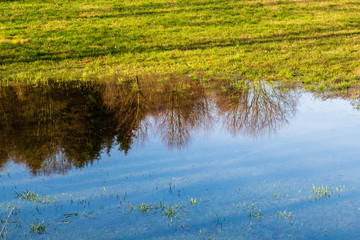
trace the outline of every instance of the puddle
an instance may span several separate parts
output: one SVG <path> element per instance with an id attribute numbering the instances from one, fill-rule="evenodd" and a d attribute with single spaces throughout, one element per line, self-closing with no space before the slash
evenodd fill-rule
<path id="1" fill-rule="evenodd" d="M 260 83 L 234 87 L 226 91 L 222 89 L 206 89 L 190 81 L 155 81 L 134 81 L 121 84 L 71 83 L 57 83 L 35 86 L 10 86 L 0 88 L 0 220 L 4 238 L 13 239 L 259 239 L 320 239 L 355 238 L 360 235 L 359 212 L 360 131 L 359 127 L 360 113 L 347 100 L 335 99 L 325 101 L 306 93 L 286 91 Z"/>

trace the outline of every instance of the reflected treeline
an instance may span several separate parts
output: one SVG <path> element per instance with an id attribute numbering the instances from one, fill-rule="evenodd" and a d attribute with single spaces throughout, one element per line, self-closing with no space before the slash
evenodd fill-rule
<path id="1" fill-rule="evenodd" d="M 277 88 L 271 87 L 263 82 L 240 82 L 230 88 L 226 91 L 219 92 L 216 96 L 216 105 L 222 120 L 226 128 L 234 135 L 241 133 L 246 135 L 255 136 L 274 132 L 289 121 L 288 120 L 295 116 L 297 99 L 297 94 L 294 92 L 285 92 Z"/>
<path id="2" fill-rule="evenodd" d="M 150 134 L 159 135 L 168 148 L 180 149 L 188 145 L 193 135 L 200 129 L 210 129 L 219 121 L 223 122 L 228 130 L 234 134 L 239 132 L 254 136 L 272 132 L 284 124 L 295 114 L 296 96 L 291 93 L 284 93 L 260 82 L 253 84 L 242 83 L 236 87 L 221 88 L 217 91 L 205 89 L 199 84 L 188 79 L 168 79 L 160 81 L 155 78 L 149 77 L 145 79 L 135 79 L 121 82 L 83 83 L 79 82 L 51 83 L 36 86 L 22 85 L 15 85 L 0 88 L 0 169 L 9 160 L 25 165 L 35 174 L 64 173 L 72 167 L 82 167 L 99 159 L 103 151 L 109 152 L 116 145 L 126 155 L 134 144 L 144 143 Z"/>
<path id="3" fill-rule="evenodd" d="M 41 169 L 47 173 L 57 171 L 62 173 L 73 166 L 80 167 L 99 159 L 102 149 L 110 149 L 113 143 L 114 133 L 113 126 L 117 123 L 113 115 L 104 111 L 99 86 L 88 84 L 75 83 L 55 84 L 36 86 L 13 86 L 1 88 L 0 93 L 0 164 L 4 164 L 7 160 L 11 159 L 16 162 L 26 164 L 34 174 Z"/>
<path id="4" fill-rule="evenodd" d="M 158 82 L 156 79 L 148 78 L 142 81 L 138 79 L 121 84 L 111 83 L 102 84 L 103 89 L 102 94 L 103 104 L 106 108 L 107 112 L 114 112 L 118 123 L 116 127 L 122 132 L 123 139 L 116 139 L 120 145 L 120 149 L 126 153 L 130 146 L 133 142 L 134 138 L 140 142 L 144 142 L 147 137 L 150 128 L 160 135 L 164 143 L 170 148 L 181 148 L 187 145 L 190 139 L 191 132 L 202 126 L 207 126 L 210 118 L 209 100 L 204 88 L 187 79 L 175 79 Z M 150 127 L 146 118 L 151 117 L 154 120 Z"/>

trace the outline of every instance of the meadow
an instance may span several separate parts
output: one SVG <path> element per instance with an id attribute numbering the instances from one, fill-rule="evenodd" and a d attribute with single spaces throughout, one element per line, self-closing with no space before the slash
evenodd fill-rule
<path id="1" fill-rule="evenodd" d="M 50 79 L 59 81 L 78 80 L 85 81 L 112 77 L 121 79 L 149 75 L 165 78 L 171 76 L 184 76 L 197 81 L 205 82 L 216 79 L 222 82 L 245 80 L 267 80 L 300 85 L 312 91 L 323 91 L 357 89 L 360 76 L 360 2 L 356 0 L 194 0 L 92 0 L 61 1 L 11 0 L 0 0 L 0 80 L 2 84 L 45 82 Z"/>

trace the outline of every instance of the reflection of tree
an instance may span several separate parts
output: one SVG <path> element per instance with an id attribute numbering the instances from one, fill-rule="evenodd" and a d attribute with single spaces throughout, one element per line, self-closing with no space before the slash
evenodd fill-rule
<path id="1" fill-rule="evenodd" d="M 262 82 L 248 83 L 244 82 L 234 87 L 228 92 L 219 93 L 216 100 L 219 113 L 227 129 L 235 135 L 240 132 L 245 134 L 254 136 L 275 131 L 283 125 L 287 123 L 289 118 L 294 117 L 296 110 L 296 94 L 288 92 L 286 93 L 278 89 L 270 87 Z"/>
<path id="2" fill-rule="evenodd" d="M 149 127 L 145 116 L 152 115 L 155 119 L 155 126 L 153 127 L 161 136 L 164 142 L 171 148 L 175 147 L 180 149 L 188 143 L 191 137 L 190 132 L 205 123 L 209 116 L 208 111 L 209 111 L 207 99 L 203 88 L 187 79 L 168 80 L 164 82 L 158 82 L 154 79 L 148 78 L 145 82 L 138 79 L 121 84 L 107 83 L 104 88 L 103 95 L 104 103 L 108 110 L 115 111 L 119 129 L 122 138 L 116 139 L 120 145 L 120 150 L 127 152 L 131 145 L 125 145 L 120 139 L 125 139 L 127 144 L 132 144 L 135 138 L 142 143 L 146 139 Z"/>
<path id="3" fill-rule="evenodd" d="M 102 148 L 108 147 L 113 137 L 111 126 L 114 119 L 112 115 L 103 111 L 99 91 L 95 86 L 90 84 L 82 85 L 76 84 L 53 84 L 34 87 L 28 86 L 22 86 L 2 88 L 0 99 L 2 110 L 0 114 L 0 151 L 5 153 L 1 155 L 18 162 L 25 163 L 34 174 L 40 169 L 46 172 L 64 171 L 72 166 L 81 167 L 98 159 Z"/>
<path id="4" fill-rule="evenodd" d="M 109 82 L 100 84 L 75 82 L 67 83 L 52 83 L 47 85 L 31 86 L 12 86 L 0 88 L 0 167 L 10 159 L 18 163 L 26 164 L 35 175 L 41 170 L 46 173 L 57 172 L 64 172 L 72 167 L 82 167 L 99 159 L 103 149 L 109 152 L 114 144 L 118 144 L 121 152 L 127 153 L 135 141 L 145 141 L 148 131 L 148 122 L 145 118 L 150 115 L 160 120 L 155 121 L 162 129 L 163 140 L 170 146 L 182 147 L 190 138 L 191 129 L 197 128 L 205 117 L 206 111 L 206 100 L 203 89 L 187 82 L 186 89 L 180 89 L 183 83 L 175 84 L 173 82 L 159 83 L 155 80 L 148 79 L 144 82 L 138 79 L 120 84 Z"/>
<path id="5" fill-rule="evenodd" d="M 144 126 L 143 122 L 146 116 L 147 101 L 145 98 L 140 86 L 139 80 L 138 80 L 124 84 L 116 84 L 111 82 L 102 85 L 103 89 L 102 93 L 103 103 L 107 110 L 115 113 L 117 134 L 116 140 L 119 145 L 119 150 L 124 151 L 125 155 L 130 149 L 135 138 L 143 142 L 147 135 L 146 125 Z"/>
<path id="6" fill-rule="evenodd" d="M 164 87 L 161 93 L 155 101 L 154 105 L 159 103 L 156 109 L 156 128 L 164 141 L 170 149 L 175 147 L 180 149 L 186 146 L 191 138 L 191 131 L 195 130 L 202 126 L 206 126 L 211 123 L 210 119 L 211 119 L 209 106 L 209 102 L 204 89 L 198 85 L 191 84 L 190 82 L 181 82 L 181 86 L 178 82 L 167 82 Z"/>
<path id="7" fill-rule="evenodd" d="M 209 98 L 209 93 L 198 84 L 187 79 L 172 79 L 158 82 L 157 79 L 148 78 L 143 80 L 136 79 L 127 81 L 121 84 L 110 81 L 102 84 L 73 82 L 67 83 L 50 83 L 46 85 L 32 86 L 25 86 L 19 85 L 0 88 L 0 169 L 9 160 L 28 166 L 34 174 L 41 172 L 48 174 L 55 172 L 63 173 L 72 167 L 82 167 L 99 159 L 103 150 L 109 152 L 114 145 L 119 145 L 119 150 L 126 154 L 135 142 L 145 142 L 150 128 L 154 130 L 154 134 L 159 134 L 166 145 L 170 148 L 183 148 L 189 143 L 194 132 L 200 128 L 209 128 L 213 123 L 214 119 L 211 114 L 212 99 L 214 99 L 220 115 L 220 119 L 224 121 L 228 129 L 234 133 L 241 132 L 254 135 L 272 131 L 278 128 L 294 115 L 296 102 L 292 94 L 270 88 L 260 83 L 256 85 L 246 85 L 246 90 L 234 88 L 226 92 L 215 92 L 214 98 Z M 151 116 L 155 121 L 148 121 Z"/>

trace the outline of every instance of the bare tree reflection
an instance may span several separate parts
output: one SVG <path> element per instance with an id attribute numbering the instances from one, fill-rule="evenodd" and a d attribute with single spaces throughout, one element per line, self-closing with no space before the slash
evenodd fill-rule
<path id="1" fill-rule="evenodd" d="M 147 137 L 148 125 L 143 123 L 147 115 L 148 99 L 146 99 L 142 91 L 142 88 L 138 79 L 124 84 L 117 84 L 114 82 L 109 82 L 102 85 L 102 93 L 103 103 L 107 110 L 107 111 L 115 113 L 115 117 L 117 124 L 116 128 L 117 130 L 116 140 L 119 145 L 119 150 L 127 153 L 135 139 L 143 143 Z"/>
<path id="2" fill-rule="evenodd" d="M 47 173 L 56 172 L 63 172 L 73 166 L 82 167 L 99 159 L 102 149 L 111 147 L 113 136 L 111 127 L 114 121 L 113 114 L 106 113 L 103 109 L 98 87 L 92 84 L 85 85 L 76 83 L 58 84 L 54 83 L 49 85 L 33 86 L 12 86 L 0 89 L 0 101 L 2 105 L 2 112 L 0 112 L 0 150 L 7 158 L 19 163 L 24 163 L 35 174 L 42 170 Z"/>
<path id="3" fill-rule="evenodd" d="M 284 92 L 279 89 L 268 86 L 263 82 L 260 81 L 256 82 L 242 82 L 238 83 L 237 87 L 233 88 L 226 92 L 218 92 L 216 99 L 218 110 L 222 120 L 227 129 L 234 135 L 241 133 L 252 136 L 256 136 L 274 132 L 289 121 L 288 120 L 295 116 L 296 111 L 297 95 L 293 92 Z"/>
<path id="4" fill-rule="evenodd" d="M 17 85 L 0 88 L 0 169 L 10 160 L 28 167 L 33 174 L 65 173 L 74 166 L 80 168 L 99 160 L 103 151 L 109 152 L 116 145 L 126 155 L 135 143 L 144 143 L 150 133 L 160 136 L 169 149 L 182 149 L 188 146 L 192 137 L 200 129 L 211 129 L 218 119 L 214 117 L 214 110 L 216 105 L 219 118 L 234 135 L 239 132 L 249 135 L 256 135 L 273 132 L 294 116 L 297 97 L 292 93 L 285 93 L 259 82 L 255 84 L 246 83 L 229 88 L 225 91 L 207 90 L 197 83 L 185 78 L 172 78 L 159 81 L 156 77 L 134 78 L 120 83 L 113 79 L 103 83 L 83 83 L 79 82 L 59 83 L 51 83 L 35 86 Z"/>
<path id="5" fill-rule="evenodd" d="M 180 149 L 186 146 L 191 138 L 191 132 L 207 123 L 211 123 L 209 113 L 209 104 L 204 89 L 199 85 L 188 79 L 170 79 L 158 82 L 156 78 L 149 77 L 142 81 L 138 79 L 128 81 L 120 85 L 113 82 L 109 82 L 105 85 L 103 93 L 103 100 L 107 110 L 114 111 L 118 124 L 119 131 L 123 131 L 121 136 L 126 138 L 125 143 L 131 144 L 136 140 L 142 144 L 147 138 L 149 129 L 155 129 L 156 134 L 160 134 L 165 144 L 170 148 L 176 148 Z M 125 146 L 123 141 L 119 141 L 119 135 L 117 140 L 120 144 L 120 149 L 126 152 L 131 146 Z M 155 120 L 155 126 L 151 127 L 146 119 L 147 116 L 152 116 Z"/>
<path id="6" fill-rule="evenodd" d="M 177 148 L 180 149 L 187 146 L 191 139 L 191 133 L 202 127 L 207 128 L 212 124 L 209 105 L 210 104 L 205 91 L 201 86 L 197 85 L 190 81 L 183 80 L 180 83 L 175 81 L 169 81 L 165 83 L 160 94 L 156 98 L 154 103 L 152 112 L 155 117 L 157 133 L 161 136 L 163 140 L 167 145 L 169 149 Z"/>

